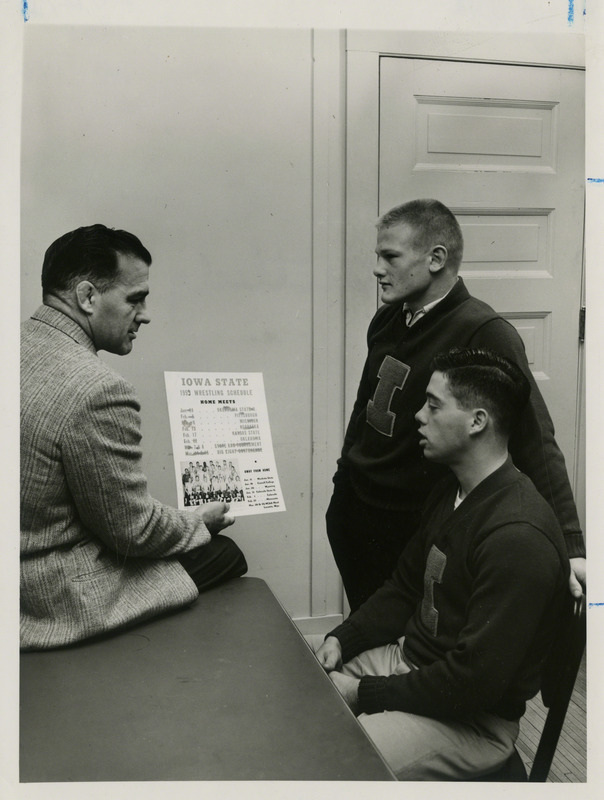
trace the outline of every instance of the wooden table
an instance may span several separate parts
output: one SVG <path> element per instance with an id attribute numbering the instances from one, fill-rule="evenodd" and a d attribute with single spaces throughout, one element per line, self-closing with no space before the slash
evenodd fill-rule
<path id="1" fill-rule="evenodd" d="M 393 775 L 323 671 L 296 628 L 265 583 L 257 578 L 238 578 L 204 594 L 191 607 L 103 639 L 53 651 L 24 653 L 21 657 L 20 776 L 21 782 L 86 781 L 250 780 L 394 780 Z"/>

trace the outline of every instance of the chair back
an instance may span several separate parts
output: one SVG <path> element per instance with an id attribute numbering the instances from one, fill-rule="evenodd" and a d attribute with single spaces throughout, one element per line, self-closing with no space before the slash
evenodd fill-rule
<path id="1" fill-rule="evenodd" d="M 586 640 L 586 608 L 585 595 L 576 600 L 569 595 L 569 602 L 565 607 L 560 624 L 560 628 L 542 673 L 541 686 L 541 694 L 544 705 L 549 709 L 529 777 L 530 782 L 544 782 L 547 778 L 554 756 L 585 648 Z"/>

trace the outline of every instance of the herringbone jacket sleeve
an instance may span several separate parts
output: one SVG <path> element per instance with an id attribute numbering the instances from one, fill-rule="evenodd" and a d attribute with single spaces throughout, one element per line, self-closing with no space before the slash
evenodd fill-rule
<path id="1" fill-rule="evenodd" d="M 146 479 L 141 468 L 141 461 L 139 404 L 130 385 L 115 374 L 95 383 L 68 416 L 60 439 L 66 479 L 80 517 L 86 528 L 97 536 L 121 558 L 132 557 L 164 558 L 198 547 L 211 538 L 197 513 L 180 512 L 153 499 L 148 493 Z"/>
<path id="2" fill-rule="evenodd" d="M 167 507 L 149 495 L 141 464 L 140 407 L 133 387 L 99 358 L 91 341 L 73 320 L 44 305 L 22 326 L 21 363 L 21 646 L 27 649 L 59 646 L 112 630 L 190 603 L 198 596 L 197 588 L 178 559 L 179 554 L 207 544 L 211 538 L 200 514 Z"/>

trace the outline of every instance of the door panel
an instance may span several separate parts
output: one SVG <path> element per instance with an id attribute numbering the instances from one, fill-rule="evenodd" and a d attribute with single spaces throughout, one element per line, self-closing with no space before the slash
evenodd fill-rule
<path id="1" fill-rule="evenodd" d="M 379 138 L 379 214 L 406 200 L 433 196 L 448 205 L 458 217 L 464 235 L 465 251 L 461 274 L 471 293 L 489 303 L 516 327 L 524 340 L 530 364 L 552 415 L 572 481 L 575 460 L 579 345 L 578 332 L 581 291 L 584 170 L 583 164 L 584 76 L 582 70 L 390 57 L 380 57 Z"/>

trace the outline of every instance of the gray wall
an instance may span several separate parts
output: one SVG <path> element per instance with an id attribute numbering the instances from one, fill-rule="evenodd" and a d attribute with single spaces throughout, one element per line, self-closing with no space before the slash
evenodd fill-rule
<path id="1" fill-rule="evenodd" d="M 176 493 L 163 375 L 164 370 L 263 372 L 275 454 L 288 512 L 241 518 L 231 531 L 249 559 L 250 574 L 264 577 L 293 616 L 309 615 L 311 546 L 310 528 L 312 328 L 312 201 L 311 31 L 62 27 L 37 26 L 25 31 L 22 142 L 22 318 L 27 317 L 40 303 L 39 273 L 45 249 L 57 236 L 78 226 L 98 222 L 135 232 L 152 253 L 150 309 L 152 324 L 143 329 L 130 357 L 102 356 L 136 385 L 142 405 L 144 465 L 152 495 L 174 505 Z"/>

